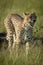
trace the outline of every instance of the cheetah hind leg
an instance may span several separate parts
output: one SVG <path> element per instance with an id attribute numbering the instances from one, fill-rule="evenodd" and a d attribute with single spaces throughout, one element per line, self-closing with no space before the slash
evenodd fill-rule
<path id="1" fill-rule="evenodd" d="M 16 37 L 14 33 L 13 35 L 13 41 L 12 50 L 16 49 L 15 48 L 16 42 Z"/>

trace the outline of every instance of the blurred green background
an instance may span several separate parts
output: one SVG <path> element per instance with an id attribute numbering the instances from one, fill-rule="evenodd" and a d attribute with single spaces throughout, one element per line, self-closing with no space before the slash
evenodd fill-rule
<path id="1" fill-rule="evenodd" d="M 20 14 L 22 17 L 24 12 L 28 12 L 31 13 L 31 12 L 36 12 L 36 15 L 37 15 L 37 22 L 35 24 L 33 28 L 33 34 L 36 37 L 40 38 L 40 37 L 43 37 L 43 0 L 0 0 L 0 32 L 6 32 L 6 30 L 4 25 L 4 20 L 6 18 L 7 15 L 12 13 L 17 13 Z M 19 58 L 16 58 L 15 55 L 12 55 L 13 56 L 13 58 L 10 58 L 10 55 L 9 53 L 8 50 L 5 50 L 2 48 L 2 51 L 0 52 L 0 65 L 43 65 L 43 45 L 41 45 L 42 42 L 40 40 L 36 40 L 34 43 L 36 43 L 35 47 L 32 48 L 29 50 L 29 54 L 28 54 L 28 60 L 26 59 L 26 56 L 24 56 L 24 54 L 25 52 L 24 51 L 22 53 L 21 52 Z M 15 54 L 15 51 L 14 51 Z M 22 49 L 22 50 L 24 50 Z"/>
<path id="2" fill-rule="evenodd" d="M 23 16 L 23 12 L 27 12 L 31 13 L 32 12 L 36 12 L 37 18 L 37 22 L 36 22 L 34 27 L 33 30 L 33 35 L 37 37 L 39 37 L 43 36 L 43 0 L 0 0 L 0 32 L 5 32 L 6 30 L 4 26 L 4 20 L 7 15 L 11 13 L 17 13 L 21 15 L 22 16 Z"/>

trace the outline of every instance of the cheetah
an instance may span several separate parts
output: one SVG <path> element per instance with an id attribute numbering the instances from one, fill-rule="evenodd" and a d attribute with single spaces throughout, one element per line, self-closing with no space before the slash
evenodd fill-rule
<path id="1" fill-rule="evenodd" d="M 7 44 L 9 44 L 8 47 L 11 53 L 11 49 L 15 47 L 16 44 L 17 47 L 17 51 L 18 49 L 18 47 L 21 42 L 24 43 L 26 42 L 26 51 L 27 49 L 29 39 L 33 38 L 32 37 L 32 29 L 34 25 L 34 24 L 36 21 L 37 17 L 35 13 L 24 13 L 24 18 L 17 14 L 11 14 L 6 17 L 4 21 L 5 26 L 7 31 L 7 38 L 9 43 Z"/>

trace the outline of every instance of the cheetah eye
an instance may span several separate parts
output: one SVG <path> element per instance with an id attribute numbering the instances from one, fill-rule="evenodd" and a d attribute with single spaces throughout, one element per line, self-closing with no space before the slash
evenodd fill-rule
<path id="1" fill-rule="evenodd" d="M 31 20 L 32 16 L 32 14 L 30 17 Z"/>

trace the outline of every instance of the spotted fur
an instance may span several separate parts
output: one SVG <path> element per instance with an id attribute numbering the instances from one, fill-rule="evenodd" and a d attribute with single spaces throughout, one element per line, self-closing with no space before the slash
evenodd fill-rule
<path id="1" fill-rule="evenodd" d="M 25 13 L 24 16 L 24 18 L 17 14 L 11 14 L 7 16 L 4 22 L 7 32 L 7 36 L 9 43 L 9 48 L 11 48 L 11 45 L 14 49 L 15 44 L 17 44 L 18 47 L 19 43 L 27 43 L 26 47 L 28 45 L 27 41 L 28 43 L 30 39 L 31 41 L 32 37 L 32 29 L 36 20 L 36 18 L 37 18 L 35 13 L 30 13 L 32 14 L 28 13 Z M 17 43 L 15 43 L 15 42 L 16 42 Z M 13 44 L 14 45 L 12 45 L 12 44 Z M 26 48 L 26 49 L 27 49 L 28 48 Z"/>

